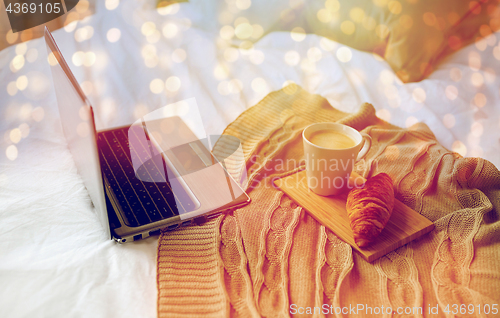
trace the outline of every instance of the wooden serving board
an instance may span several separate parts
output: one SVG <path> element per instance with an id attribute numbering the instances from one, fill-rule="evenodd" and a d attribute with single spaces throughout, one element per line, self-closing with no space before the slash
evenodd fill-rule
<path id="1" fill-rule="evenodd" d="M 341 239 L 351 245 L 354 249 L 360 253 L 365 260 L 371 262 L 388 253 L 429 232 L 434 229 L 434 224 L 426 218 L 396 199 L 393 212 L 386 226 L 377 239 L 369 246 L 365 248 L 360 248 L 355 244 L 346 209 L 347 190 L 340 195 L 325 197 L 316 194 L 308 188 L 305 169 L 297 173 L 274 181 L 275 185 L 283 191 L 294 201 L 306 210 L 319 222 L 331 230 Z M 353 172 L 349 182 L 352 186 L 355 180 L 360 181 L 365 179 Z"/>

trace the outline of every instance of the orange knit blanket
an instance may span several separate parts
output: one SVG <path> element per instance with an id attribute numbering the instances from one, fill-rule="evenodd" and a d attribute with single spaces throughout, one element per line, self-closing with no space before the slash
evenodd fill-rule
<path id="1" fill-rule="evenodd" d="M 244 169 L 248 175 L 245 185 L 252 201 L 248 206 L 227 213 L 201 226 L 193 226 L 162 234 L 159 240 L 157 273 L 158 285 L 158 317 L 287 317 L 297 314 L 319 317 L 389 317 L 388 311 L 395 317 L 444 317 L 466 308 L 465 316 L 480 317 L 487 310 L 499 309 L 500 292 L 500 172 L 489 162 L 479 158 L 464 158 L 440 146 L 427 126 L 419 123 L 408 129 L 391 126 L 376 117 L 373 106 L 364 103 L 357 113 L 349 114 L 336 110 L 323 97 L 309 94 L 294 84 L 269 95 L 258 104 L 246 111 L 223 132 L 239 138 L 243 145 L 244 158 L 230 158 L 226 165 L 237 181 Z M 435 230 L 371 263 L 367 263 L 345 243 L 316 221 L 280 191 L 272 186 L 272 178 L 284 175 L 297 168 L 303 156 L 301 130 L 312 122 L 339 121 L 371 135 L 373 144 L 366 158 L 354 167 L 365 178 L 383 171 L 393 178 L 397 198 L 435 223 Z M 215 145 L 214 155 L 223 155 L 230 147 L 222 140 Z"/>

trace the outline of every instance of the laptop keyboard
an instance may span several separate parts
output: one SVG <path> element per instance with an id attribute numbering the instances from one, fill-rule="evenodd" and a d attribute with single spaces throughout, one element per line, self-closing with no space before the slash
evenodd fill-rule
<path id="1" fill-rule="evenodd" d="M 160 154 L 152 155 L 151 143 L 144 138 L 134 139 L 133 147 L 130 147 L 128 135 L 129 127 L 98 133 L 98 145 L 101 156 L 101 164 L 104 175 L 122 211 L 126 225 L 135 227 L 171 217 L 194 210 L 197 206 L 182 187 L 177 185 L 179 181 L 174 179 L 169 180 L 168 175 L 173 176 L 173 173 L 165 162 Z M 141 165 L 134 171 L 131 151 L 134 155 L 134 160 L 139 159 Z M 144 134 L 144 129 L 134 126 L 132 133 Z M 174 195 L 171 182 L 177 182 Z"/>

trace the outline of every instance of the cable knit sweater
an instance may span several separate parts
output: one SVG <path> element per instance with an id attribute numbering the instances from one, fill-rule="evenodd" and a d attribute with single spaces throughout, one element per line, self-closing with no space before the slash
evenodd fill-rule
<path id="1" fill-rule="evenodd" d="M 201 226 L 194 225 L 161 235 L 158 248 L 158 317 L 288 317 L 292 315 L 314 317 L 454 317 L 481 317 L 489 308 L 491 318 L 500 301 L 500 172 L 489 162 L 479 158 L 463 158 L 439 145 L 429 128 L 423 124 L 417 124 L 408 129 L 395 127 L 377 118 L 372 104 L 363 104 L 357 113 L 350 114 L 334 109 L 323 97 L 309 94 L 294 84 L 269 95 L 230 124 L 224 133 L 239 138 L 242 144 L 244 157 L 230 157 L 224 161 L 235 180 L 242 180 L 252 200 L 249 205 L 227 213 Z M 366 178 L 383 171 L 393 178 L 397 198 L 435 223 L 434 231 L 368 264 L 348 245 L 316 221 L 280 191 L 272 186 L 272 179 L 295 172 L 303 156 L 301 133 L 304 127 L 313 122 L 342 122 L 372 136 L 373 144 L 365 160 L 357 163 L 354 169 Z M 222 138 L 214 147 L 214 155 L 227 156 L 235 148 Z M 465 314 L 461 314 L 461 304 L 467 308 Z M 284 167 L 283 162 L 293 163 Z"/>

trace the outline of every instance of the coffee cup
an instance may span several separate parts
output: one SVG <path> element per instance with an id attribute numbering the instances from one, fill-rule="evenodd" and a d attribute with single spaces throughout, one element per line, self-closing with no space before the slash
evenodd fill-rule
<path id="1" fill-rule="evenodd" d="M 336 195 L 342 192 L 348 186 L 350 175 L 356 162 L 363 158 L 371 147 L 371 137 L 365 133 L 361 133 L 351 127 L 342 124 L 334 123 L 315 123 L 305 128 L 302 134 L 303 138 L 304 152 L 306 164 L 306 171 L 308 187 L 317 194 L 324 196 Z"/>

